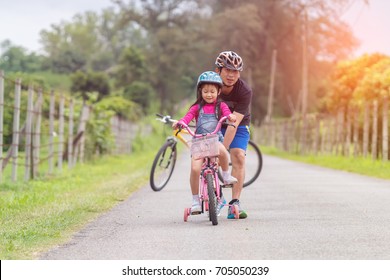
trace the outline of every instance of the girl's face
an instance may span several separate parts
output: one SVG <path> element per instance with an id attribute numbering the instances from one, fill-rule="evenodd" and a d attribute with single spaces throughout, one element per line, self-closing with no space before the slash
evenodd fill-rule
<path id="1" fill-rule="evenodd" d="M 215 103 L 220 92 L 220 90 L 216 85 L 212 84 L 205 84 L 201 86 L 201 92 L 203 100 L 207 103 Z"/>

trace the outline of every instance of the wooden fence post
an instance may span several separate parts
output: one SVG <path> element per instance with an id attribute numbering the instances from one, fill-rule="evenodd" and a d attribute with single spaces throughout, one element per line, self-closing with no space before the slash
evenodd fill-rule
<path id="1" fill-rule="evenodd" d="M 50 97 L 49 120 L 49 159 L 48 157 L 49 163 L 49 174 L 53 174 L 54 162 L 54 125 L 55 105 L 55 99 L 54 92 L 55 91 L 51 90 Z"/>
<path id="2" fill-rule="evenodd" d="M 321 119 L 319 115 L 315 115 L 317 116 L 314 116 L 314 134 L 313 145 L 313 149 L 314 155 L 317 155 L 319 153 L 319 149 L 320 133 L 320 125 Z"/>
<path id="3" fill-rule="evenodd" d="M 372 132 L 371 151 L 372 155 L 372 159 L 375 160 L 377 159 L 377 150 L 378 132 L 378 101 L 376 98 L 373 102 L 373 117 Z"/>
<path id="4" fill-rule="evenodd" d="M 74 147 L 73 148 L 73 165 L 75 165 L 77 161 L 78 158 L 80 162 L 83 162 L 84 160 L 85 139 L 85 135 L 86 125 L 91 113 L 90 111 L 91 111 L 90 107 L 88 106 L 84 103 L 82 107 L 82 110 L 80 116 L 79 123 L 77 131 L 76 139 L 73 142 Z"/>
<path id="5" fill-rule="evenodd" d="M 67 153 L 68 163 L 68 168 L 70 169 L 74 166 L 73 155 L 73 134 L 74 122 L 73 118 L 74 112 L 74 102 L 73 97 L 70 101 L 69 110 L 69 117 L 68 136 L 68 149 Z"/>
<path id="6" fill-rule="evenodd" d="M 383 128 L 382 151 L 383 155 L 382 157 L 384 162 L 387 162 L 389 158 L 389 154 L 388 147 L 389 143 L 388 126 L 388 113 L 389 109 L 388 104 L 388 97 L 385 97 L 383 100 Z"/>
<path id="7" fill-rule="evenodd" d="M 359 112 L 357 108 L 355 106 L 354 110 L 353 129 L 353 140 L 354 146 L 353 144 L 354 150 L 354 157 L 356 157 L 358 156 L 360 152 L 359 137 Z"/>
<path id="8" fill-rule="evenodd" d="M 21 80 L 19 77 L 16 81 L 15 86 L 15 90 L 14 111 L 13 128 L 12 149 L 12 157 L 13 161 L 12 168 L 12 173 L 11 177 L 14 182 L 17 180 L 18 154 L 19 144 L 19 136 L 20 130 L 19 132 L 20 116 L 20 110 L 21 88 Z"/>
<path id="9" fill-rule="evenodd" d="M 348 108 L 346 111 L 347 116 L 346 117 L 346 125 L 347 129 L 345 137 L 344 151 L 344 155 L 349 156 L 350 156 L 351 141 L 352 123 L 352 113 L 351 106 L 348 106 Z"/>
<path id="10" fill-rule="evenodd" d="M 336 139 L 336 155 L 342 154 L 344 153 L 343 149 L 344 145 L 343 146 L 344 140 L 343 142 L 344 130 L 344 111 L 345 113 L 344 107 L 342 107 L 338 110 L 337 117 L 337 123 L 336 134 L 337 132 Z"/>
<path id="11" fill-rule="evenodd" d="M 64 104 L 65 100 L 63 95 L 61 94 L 60 98 L 59 111 L 59 134 L 58 153 L 58 168 L 61 172 L 62 168 L 63 156 L 64 134 Z"/>
<path id="12" fill-rule="evenodd" d="M 4 119 L 4 73 L 1 69 L 0 74 L 0 182 L 2 181 L 3 177 L 3 143 L 3 139 Z"/>
<path id="13" fill-rule="evenodd" d="M 369 124 L 370 124 L 369 120 L 370 114 L 370 110 L 368 102 L 366 101 L 364 104 L 364 115 L 363 134 L 363 157 L 367 157 L 368 153 L 369 137 Z"/>
<path id="14" fill-rule="evenodd" d="M 41 87 L 38 91 L 37 108 L 34 113 L 35 115 L 36 113 L 36 121 L 34 133 L 33 144 L 33 149 L 32 174 L 34 179 L 37 176 L 38 172 L 39 165 L 40 159 L 40 151 L 41 145 L 40 141 L 41 137 L 41 130 L 42 114 L 41 116 L 43 101 L 43 95 Z"/>
<path id="15" fill-rule="evenodd" d="M 26 119 L 25 132 L 25 174 L 24 178 L 26 182 L 30 179 L 31 175 L 32 157 L 31 158 L 32 152 L 32 148 L 31 150 L 32 142 L 32 130 L 33 108 L 33 101 L 34 91 L 32 85 L 30 85 L 28 89 L 27 113 Z"/>

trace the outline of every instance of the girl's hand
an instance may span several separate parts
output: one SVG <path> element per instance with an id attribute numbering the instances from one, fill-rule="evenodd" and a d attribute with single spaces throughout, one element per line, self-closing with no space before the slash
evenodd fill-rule
<path id="1" fill-rule="evenodd" d="M 236 121 L 236 115 L 232 114 L 229 114 L 228 117 L 229 122 L 235 123 Z"/>

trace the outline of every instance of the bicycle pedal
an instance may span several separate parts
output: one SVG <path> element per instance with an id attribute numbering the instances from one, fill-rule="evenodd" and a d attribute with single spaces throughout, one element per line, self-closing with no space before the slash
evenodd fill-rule
<path id="1" fill-rule="evenodd" d="M 232 188 L 233 186 L 233 184 L 224 184 L 220 186 L 223 188 Z"/>

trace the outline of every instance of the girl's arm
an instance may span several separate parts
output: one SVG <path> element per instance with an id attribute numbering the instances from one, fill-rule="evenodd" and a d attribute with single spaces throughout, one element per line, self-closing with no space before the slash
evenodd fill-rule
<path id="1" fill-rule="evenodd" d="M 173 123 L 172 126 L 173 129 L 176 129 L 177 127 L 178 122 L 183 122 L 188 125 L 192 120 L 194 118 L 197 116 L 198 108 L 197 110 L 198 105 L 193 105 L 189 110 L 184 117 L 183 117 L 178 121 Z"/>

